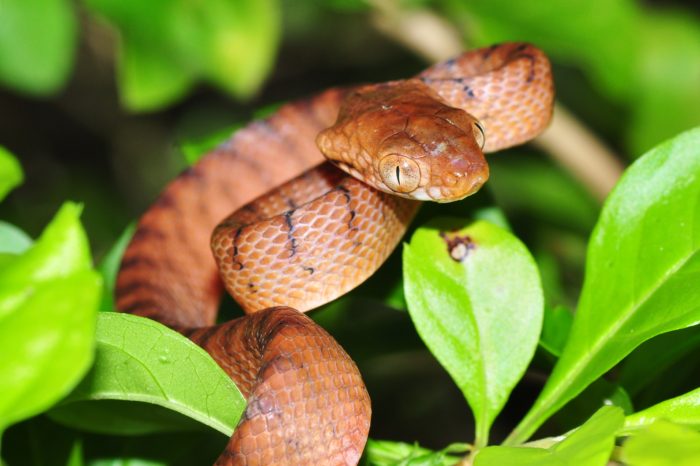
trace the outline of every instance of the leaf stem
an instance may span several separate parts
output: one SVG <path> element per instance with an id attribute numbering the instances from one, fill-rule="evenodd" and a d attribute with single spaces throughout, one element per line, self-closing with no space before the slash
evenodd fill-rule
<path id="1" fill-rule="evenodd" d="M 473 450 L 478 450 L 487 446 L 489 438 L 489 425 L 484 422 L 480 422 L 476 427 L 476 431 L 474 443 Z"/>

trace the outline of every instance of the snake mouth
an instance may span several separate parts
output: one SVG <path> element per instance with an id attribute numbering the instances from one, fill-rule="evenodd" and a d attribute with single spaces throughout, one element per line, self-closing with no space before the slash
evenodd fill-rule
<path id="1" fill-rule="evenodd" d="M 462 200 L 478 192 L 488 179 L 489 174 L 488 165 L 484 165 L 483 170 L 477 174 L 473 173 L 464 178 L 464 181 L 458 186 L 444 187 L 433 187 L 429 188 L 427 195 L 431 201 L 439 203 L 448 203 Z"/>

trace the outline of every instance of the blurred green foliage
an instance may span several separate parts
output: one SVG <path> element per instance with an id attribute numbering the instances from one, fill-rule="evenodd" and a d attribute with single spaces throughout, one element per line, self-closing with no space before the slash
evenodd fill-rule
<path id="1" fill-rule="evenodd" d="M 257 90 L 270 69 L 274 58 L 279 34 L 279 8 L 275 0 L 212 0 L 205 2 L 182 0 L 125 1 L 121 0 L 85 0 L 88 8 L 108 21 L 120 34 L 118 76 L 124 104 L 134 110 L 153 110 L 164 106 L 182 97 L 197 79 L 204 78 L 234 96 L 247 97 Z"/>
<path id="2" fill-rule="evenodd" d="M 695 1 L 572 0 L 257 0 L 76 0 L 0 0 L 0 121 L 0 144 L 19 154 L 25 173 L 0 149 L 0 198 L 17 186 L 0 207 L 0 253 L 0 265 L 32 250 L 33 241 L 66 198 L 84 202 L 81 219 L 100 264 L 105 286 L 100 309 L 111 310 L 115 268 L 130 232 L 126 228 L 174 174 L 272 105 L 334 85 L 402 78 L 425 66 L 413 52 L 398 45 L 374 26 L 382 5 L 396 6 L 396 12 L 431 12 L 458 30 L 466 48 L 506 40 L 528 40 L 543 48 L 552 58 L 559 101 L 628 162 L 663 140 L 700 123 L 700 23 Z M 540 270 L 545 301 L 545 331 L 531 367 L 492 428 L 494 442 L 504 438 L 536 396 L 563 347 L 581 289 L 588 239 L 601 206 L 575 178 L 534 148 L 512 150 L 491 157 L 492 179 L 481 193 L 459 204 L 422 209 L 417 225 L 437 215 L 473 217 L 486 205 L 528 246 Z M 374 401 L 372 437 L 416 441 L 435 449 L 473 437 L 463 396 L 419 339 L 405 310 L 399 255 L 394 255 L 380 272 L 350 296 L 326 307 L 314 315 L 347 349 L 359 365 Z M 41 415 L 13 426 L 3 436 L 3 457 L 9 466 L 25 464 L 28 452 L 36 465 L 177 464 L 211 464 L 227 440 L 217 433 L 162 433 L 130 438 L 92 434 L 65 428 Z M 544 426 L 540 435 L 560 434 L 578 425 L 604 402 L 670 415 L 661 401 L 671 397 L 682 411 L 697 383 L 699 335 L 696 327 L 661 335 L 644 343 L 603 380 L 599 380 Z M 460 449 L 434 452 L 416 445 L 374 441 L 376 464 L 451 464 Z M 631 458 L 651 458 L 645 448 L 685 435 L 664 427 L 626 448 Z M 63 394 L 78 371 L 57 385 Z M 44 409 L 38 405 L 15 419 Z"/>
<path id="3" fill-rule="evenodd" d="M 528 40 L 539 45 L 559 63 L 580 68 L 596 88 L 611 100 L 628 108 L 630 113 L 624 136 L 630 154 L 641 154 L 660 141 L 700 123 L 700 85 L 700 22 L 688 12 L 648 7 L 632 0 L 546 0 L 534 2 L 515 2 L 507 0 L 442 0 L 436 2 L 456 19 L 470 44 L 481 45 L 508 40 Z"/>
<path id="4" fill-rule="evenodd" d="M 22 92 L 39 96 L 51 95 L 60 89 L 71 74 L 75 53 L 77 30 L 77 19 L 75 15 L 73 3 L 69 0 L 10 0 L 0 3 L 0 82 Z"/>

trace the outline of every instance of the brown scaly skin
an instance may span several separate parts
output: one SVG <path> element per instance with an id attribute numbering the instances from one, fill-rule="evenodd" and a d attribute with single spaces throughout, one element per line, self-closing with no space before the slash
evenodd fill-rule
<path id="1" fill-rule="evenodd" d="M 267 120 L 253 122 L 172 182 L 140 220 L 136 233 L 125 253 L 116 288 L 118 309 L 152 318 L 181 331 L 205 348 L 248 396 L 248 408 L 217 465 L 258 464 L 355 464 L 361 455 L 369 428 L 370 402 L 356 366 L 331 337 L 298 311 L 276 305 L 291 305 L 306 311 L 348 291 L 374 272 L 395 247 L 419 204 L 413 199 L 456 200 L 477 191 L 489 174 L 482 154 L 525 142 L 543 130 L 550 118 L 554 95 L 549 64 L 542 52 L 529 45 L 516 43 L 475 50 L 430 68 L 412 79 L 345 90 L 329 90 L 309 99 L 287 104 Z M 224 324 L 214 325 L 222 285 L 208 246 L 210 241 L 229 289 L 250 315 Z M 351 174 L 361 174 L 376 190 L 328 166 L 314 142 L 318 136 L 319 147 L 341 168 Z M 394 197 L 379 190 L 409 198 Z M 277 186 L 267 197 L 259 197 Z"/>
<path id="2" fill-rule="evenodd" d="M 236 382 L 249 403 L 244 416 L 217 465 L 240 464 L 315 464 L 319 462 L 318 451 L 321 443 L 325 452 L 320 462 L 326 464 L 357 464 L 362 451 L 357 445 L 364 445 L 369 427 L 370 409 L 369 397 L 355 364 L 333 338 L 306 316 L 291 308 L 280 307 L 267 309 L 208 329 L 195 331 L 189 336 L 219 361 L 226 361 L 221 366 Z M 316 414 L 312 416 L 298 416 L 299 412 Z M 253 354 L 250 358 L 240 358 L 240 354 Z M 273 432 L 284 432 L 284 435 L 269 435 Z"/>

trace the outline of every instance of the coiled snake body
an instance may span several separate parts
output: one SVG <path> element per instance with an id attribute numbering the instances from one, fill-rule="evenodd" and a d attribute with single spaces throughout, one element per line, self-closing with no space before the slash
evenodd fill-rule
<path id="1" fill-rule="evenodd" d="M 371 408 L 368 395 L 354 362 L 330 336 L 302 313 L 348 292 L 372 274 L 394 249 L 422 200 L 453 201 L 472 194 L 486 181 L 489 169 L 482 154 L 525 142 L 542 131 L 550 119 L 553 97 L 550 65 L 542 52 L 528 44 L 511 43 L 475 50 L 427 69 L 415 78 L 348 89 L 330 89 L 311 98 L 287 104 L 269 118 L 251 123 L 170 183 L 142 217 L 123 258 L 116 288 L 117 306 L 122 311 L 150 317 L 182 332 L 207 350 L 236 383 L 248 400 L 247 410 L 217 464 L 355 464 L 360 458 L 368 433 Z M 249 315 L 223 324 L 214 325 L 222 287 L 222 282 Z M 325 163 L 321 150 L 332 161 Z"/>

